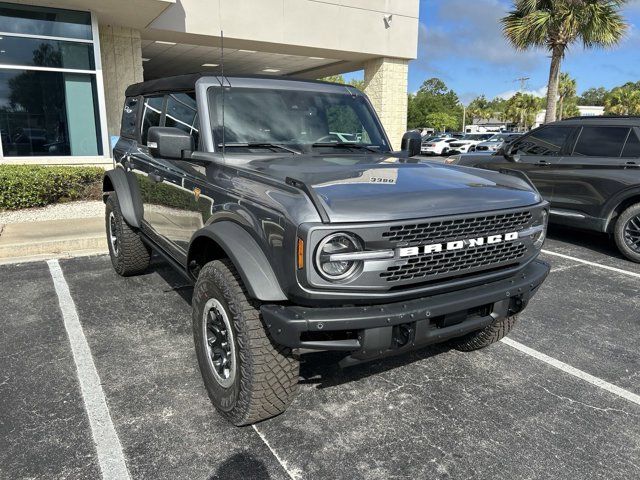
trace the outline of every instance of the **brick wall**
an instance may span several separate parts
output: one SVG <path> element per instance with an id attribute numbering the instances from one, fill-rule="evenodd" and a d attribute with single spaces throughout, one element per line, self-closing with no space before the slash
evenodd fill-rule
<path id="1" fill-rule="evenodd" d="M 122 109 L 124 102 L 124 93 L 128 85 L 143 81 L 143 73 L 140 31 L 117 26 L 105 25 L 100 25 L 99 32 L 106 105 L 108 129 L 109 136 L 119 134 Z"/>
<path id="2" fill-rule="evenodd" d="M 399 149 L 402 137 L 406 130 L 408 101 L 407 97 L 408 77 L 408 61 L 403 59 L 383 57 L 369 61 L 365 65 L 365 92 L 369 97 L 386 130 L 394 149 Z"/>

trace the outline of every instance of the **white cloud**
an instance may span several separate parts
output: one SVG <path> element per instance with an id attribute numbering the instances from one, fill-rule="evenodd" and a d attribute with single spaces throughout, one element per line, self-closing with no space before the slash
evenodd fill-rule
<path id="1" fill-rule="evenodd" d="M 527 94 L 542 98 L 547 96 L 547 89 L 546 85 L 541 87 L 534 90 L 525 90 L 521 92 Z M 514 90 L 509 90 L 496 95 L 497 98 L 509 99 L 521 90 Z"/>
<path id="2" fill-rule="evenodd" d="M 517 69 L 525 71 L 537 68 L 545 56 L 539 51 L 518 52 L 507 42 L 502 33 L 500 20 L 508 11 L 508 4 L 497 0 L 433 0 L 430 4 L 433 11 L 437 16 L 437 26 L 420 23 L 419 40 L 420 62 L 430 69 L 437 71 L 442 69 L 439 62 L 452 58 L 470 59 L 475 60 L 489 68 L 502 69 Z"/>

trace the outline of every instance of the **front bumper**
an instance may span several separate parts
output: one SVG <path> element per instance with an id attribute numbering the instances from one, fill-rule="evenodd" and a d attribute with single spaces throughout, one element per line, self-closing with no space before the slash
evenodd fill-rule
<path id="1" fill-rule="evenodd" d="M 512 277 L 474 287 L 418 299 L 382 305 L 342 307 L 338 308 L 310 308 L 298 306 L 262 305 L 261 314 L 274 340 L 279 344 L 293 348 L 320 350 L 338 350 L 352 352 L 351 357 L 359 361 L 397 353 L 427 345 L 442 342 L 484 328 L 497 319 L 517 313 L 523 309 L 549 273 L 549 265 L 537 259 Z"/>

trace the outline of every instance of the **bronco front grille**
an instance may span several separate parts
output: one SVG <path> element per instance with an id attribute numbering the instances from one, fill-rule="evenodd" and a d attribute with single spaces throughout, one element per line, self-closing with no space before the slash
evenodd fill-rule
<path id="1" fill-rule="evenodd" d="M 521 243 L 517 242 L 481 246 L 462 250 L 417 255 L 408 258 L 405 265 L 390 267 L 379 275 L 388 282 L 394 282 L 418 279 L 427 281 L 435 275 L 448 274 L 456 274 L 461 275 L 475 271 L 510 265 L 517 262 L 526 253 L 526 246 Z"/>
<path id="2" fill-rule="evenodd" d="M 415 223 L 403 225 L 393 226 L 383 233 L 384 238 L 395 245 L 406 246 L 421 245 L 486 236 L 520 230 L 531 221 L 532 215 L 530 211 L 522 211 L 507 213 L 429 222 L 425 223 Z M 465 252 L 471 252 L 468 248 Z"/>

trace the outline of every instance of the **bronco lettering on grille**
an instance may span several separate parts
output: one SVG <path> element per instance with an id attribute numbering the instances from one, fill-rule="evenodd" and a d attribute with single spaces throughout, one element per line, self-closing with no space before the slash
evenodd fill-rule
<path id="1" fill-rule="evenodd" d="M 466 248 L 503 243 L 516 240 L 520 237 L 518 232 L 511 232 L 511 233 L 492 235 L 484 237 L 433 244 L 424 246 L 420 246 L 400 248 L 396 250 L 399 257 L 408 257 L 423 254 L 431 254 L 446 251 L 462 250 Z"/>

